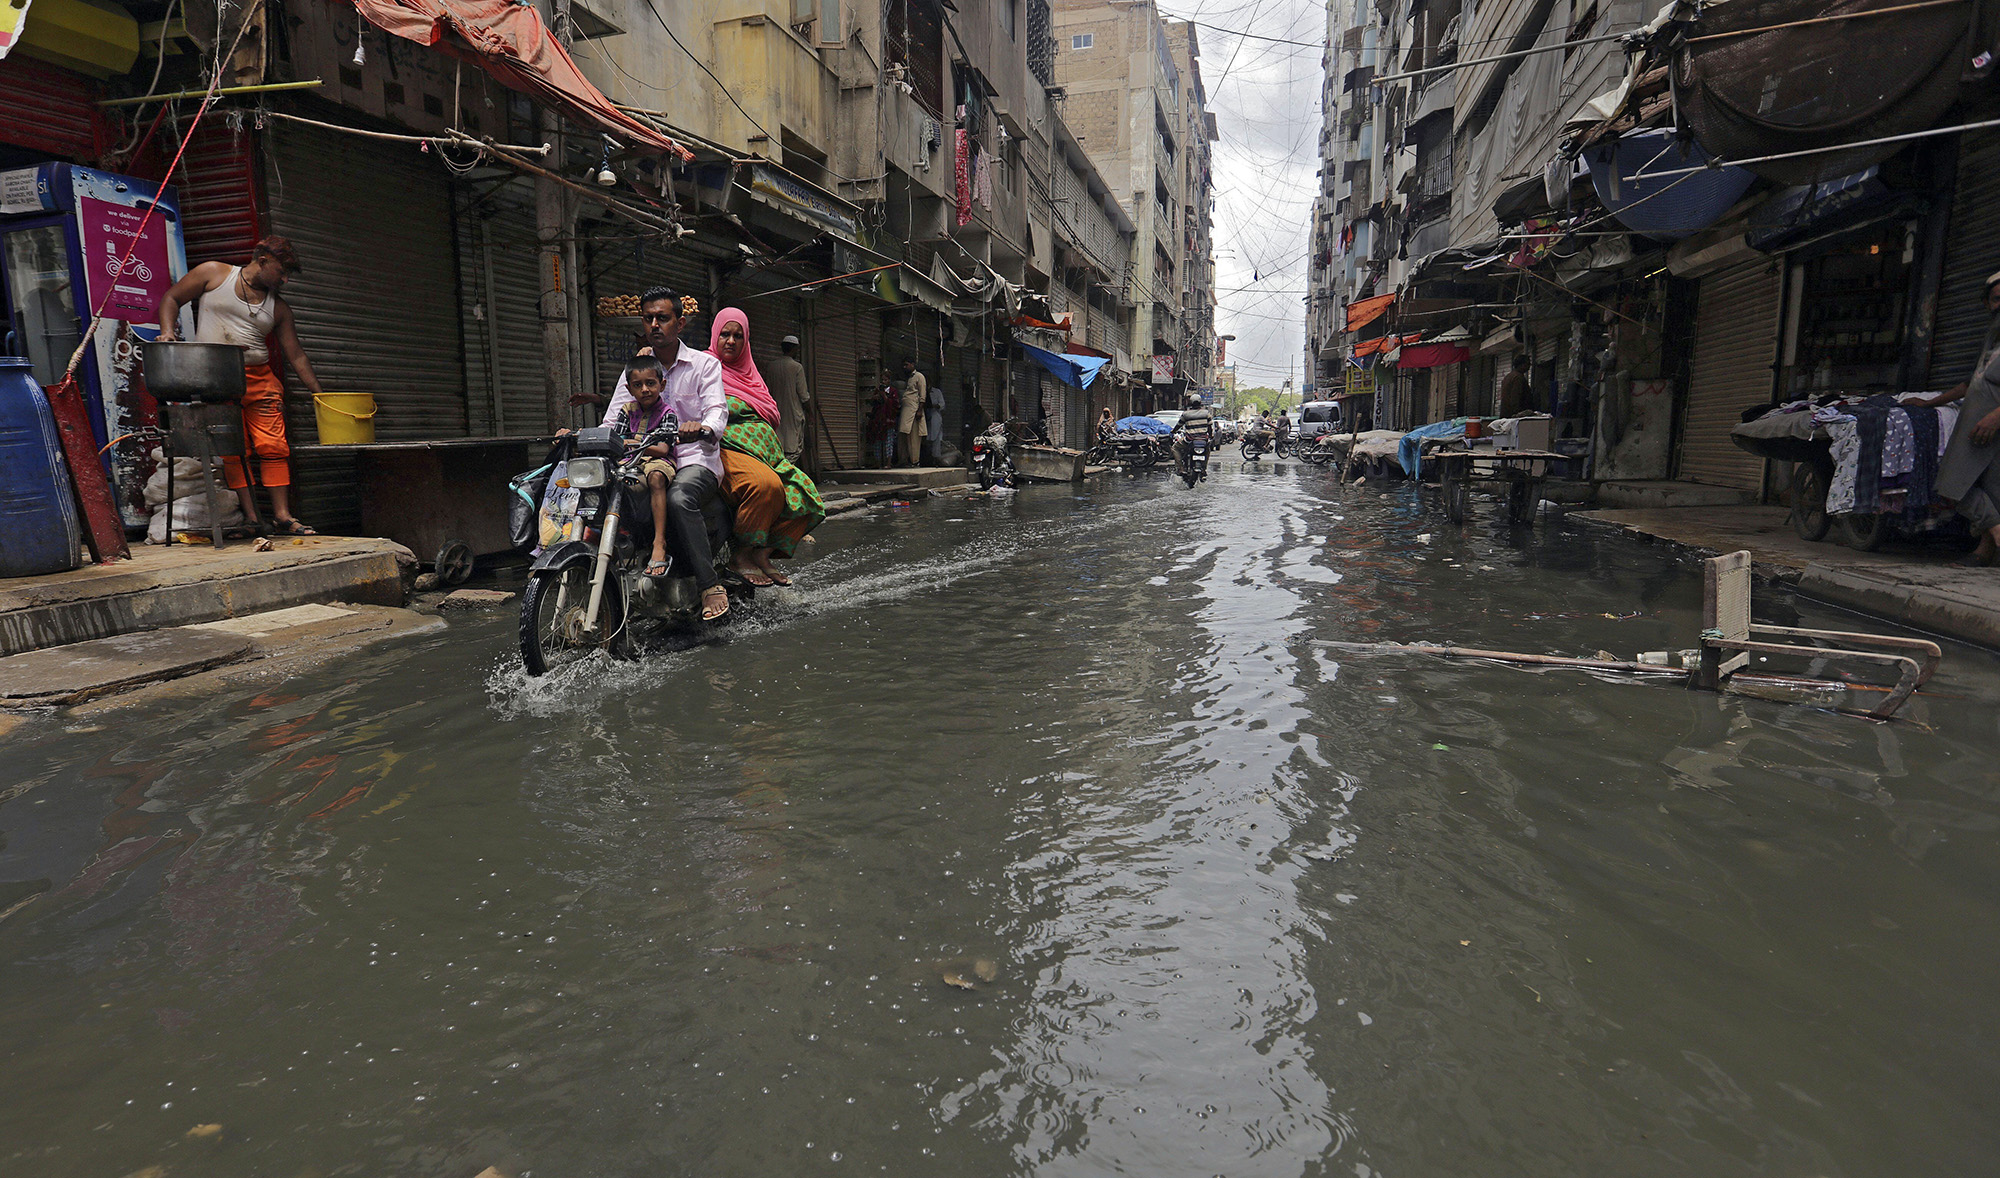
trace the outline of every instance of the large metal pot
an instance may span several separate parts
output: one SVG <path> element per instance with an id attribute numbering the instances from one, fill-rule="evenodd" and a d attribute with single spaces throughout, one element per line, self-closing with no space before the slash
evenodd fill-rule
<path id="1" fill-rule="evenodd" d="M 234 344 L 184 341 L 156 342 L 145 344 L 144 353 L 146 388 L 156 400 L 166 402 L 208 401 L 213 402 L 239 402 L 245 394 L 244 346 Z"/>

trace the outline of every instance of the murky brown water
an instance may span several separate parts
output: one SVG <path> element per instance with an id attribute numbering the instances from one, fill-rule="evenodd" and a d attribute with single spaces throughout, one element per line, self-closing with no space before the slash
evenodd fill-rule
<path id="1" fill-rule="evenodd" d="M 535 1175 L 1007 1174 L 1280 1175 L 1958 1175 L 2000 1172 L 2000 665 L 1959 647 L 1909 725 L 1877 726 L 1822 711 L 1553 673 L 1330 656 L 1313 641 L 1438 639 L 1583 654 L 1678 647 L 1697 629 L 1698 577 L 1661 550 L 1578 532 L 1454 531 L 1408 492 L 1335 494 L 1319 471 L 1230 465 L 1192 494 L 1159 478 L 1030 491 L 1007 503 L 935 502 L 825 529 L 827 554 L 724 641 L 534 685 L 512 671 L 510 618 L 454 618 L 448 632 L 254 691 L 31 726 L 7 738 L 0 787 L 0 910 L 41 891 L 0 927 L 0 1173 L 111 1178 L 157 1164 L 173 1175 Z M 1834 625 L 1852 618 L 1770 593 L 1766 614 Z"/>

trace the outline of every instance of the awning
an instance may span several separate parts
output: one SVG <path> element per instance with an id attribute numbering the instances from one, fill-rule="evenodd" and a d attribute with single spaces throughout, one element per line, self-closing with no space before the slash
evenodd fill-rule
<path id="1" fill-rule="evenodd" d="M 1709 169 L 1710 156 L 1698 143 L 1681 141 L 1673 129 L 1638 131 L 1586 151 L 1595 190 L 1604 207 L 1625 226 L 1637 233 L 1664 240 L 1679 240 L 1714 224 L 1748 189 L 1757 176 L 1747 169 L 1729 166 Z M 1689 174 L 1688 168 L 1704 169 Z"/>
<path id="2" fill-rule="evenodd" d="M 1398 369 L 1423 369 L 1464 362 L 1470 358 L 1470 349 L 1462 343 L 1450 342 L 1434 342 L 1418 344 L 1405 344 L 1397 361 Z"/>
<path id="3" fill-rule="evenodd" d="M 1080 389 L 1088 388 L 1100 371 L 1109 361 L 1104 358 L 1071 353 L 1059 354 L 1024 343 L 1019 345 L 1027 355 L 1065 383 Z"/>
<path id="4" fill-rule="evenodd" d="M 1404 335 L 1387 335 L 1362 341 L 1354 346 L 1353 355 L 1356 359 L 1373 355 L 1386 353 L 1391 350 L 1406 344 L 1414 343 L 1421 338 L 1421 332 Z"/>
<path id="5" fill-rule="evenodd" d="M 580 72 L 567 51 L 547 29 L 535 7 L 498 0 L 352 0 L 357 11 L 373 25 L 389 33 L 476 64 L 509 88 L 563 109 L 630 143 L 692 160 L 692 153 L 670 138 L 620 110 Z"/>
<path id="6" fill-rule="evenodd" d="M 1346 330 L 1351 332 L 1359 329 L 1383 315 L 1395 301 L 1397 296 L 1393 293 L 1389 293 L 1351 303 L 1347 306 L 1346 319 Z"/>

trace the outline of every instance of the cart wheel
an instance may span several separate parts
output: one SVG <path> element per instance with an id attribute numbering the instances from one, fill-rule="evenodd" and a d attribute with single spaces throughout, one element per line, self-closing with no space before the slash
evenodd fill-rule
<path id="1" fill-rule="evenodd" d="M 453 539 L 446 541 L 437 553 L 434 563 L 434 570 L 441 584 L 456 585 L 463 583 L 469 576 L 473 567 L 473 558 L 467 543 L 461 540 Z"/>
<path id="2" fill-rule="evenodd" d="M 1878 549 L 1887 536 L 1889 528 L 1886 517 L 1878 514 L 1846 514 L 1836 517 L 1841 542 L 1858 551 L 1871 552 Z"/>
<path id="3" fill-rule="evenodd" d="M 1791 520 L 1798 537 L 1808 541 L 1821 541 L 1826 535 L 1832 523 L 1826 509 L 1828 484 L 1824 475 L 1812 462 L 1799 462 L 1794 469 L 1791 488 L 1792 499 Z"/>
<path id="4" fill-rule="evenodd" d="M 1469 497 L 1469 479 L 1464 476 L 1470 471 L 1462 471 L 1459 463 L 1446 462 L 1442 471 L 1442 499 L 1447 518 L 1455 525 L 1463 525 L 1466 517 Z"/>
<path id="5" fill-rule="evenodd" d="M 1535 480 L 1522 476 L 1509 479 L 1507 493 L 1507 512 L 1509 525 L 1532 525 L 1538 496 Z"/>

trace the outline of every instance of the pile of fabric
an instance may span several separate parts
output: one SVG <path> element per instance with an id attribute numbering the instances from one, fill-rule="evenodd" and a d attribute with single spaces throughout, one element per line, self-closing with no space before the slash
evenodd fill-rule
<path id="1" fill-rule="evenodd" d="M 1801 420 L 1791 415 L 1808 414 L 1815 432 L 1822 432 L 1828 440 L 1834 468 L 1828 491 L 1828 514 L 1900 514 L 1915 525 L 1927 519 L 1936 497 L 1934 486 L 1940 460 L 1960 412 L 1957 405 L 1937 407 L 1906 405 L 1903 401 L 1927 398 L 1935 394 L 1914 392 L 1843 398 L 1823 404 L 1801 399 L 1775 408 L 1759 420 Z"/>
<path id="2" fill-rule="evenodd" d="M 179 457 L 173 460 L 172 476 L 174 500 L 170 512 L 167 505 L 168 469 L 162 449 L 154 448 L 150 454 L 157 467 L 143 489 L 145 503 L 151 515 L 148 531 L 148 543 L 165 544 L 169 527 L 176 532 L 208 532 L 216 522 L 225 528 L 239 527 L 246 522 L 236 495 L 224 486 L 219 462 L 214 472 L 217 489 L 216 505 L 221 511 L 220 521 L 212 518 L 199 458 Z"/>

